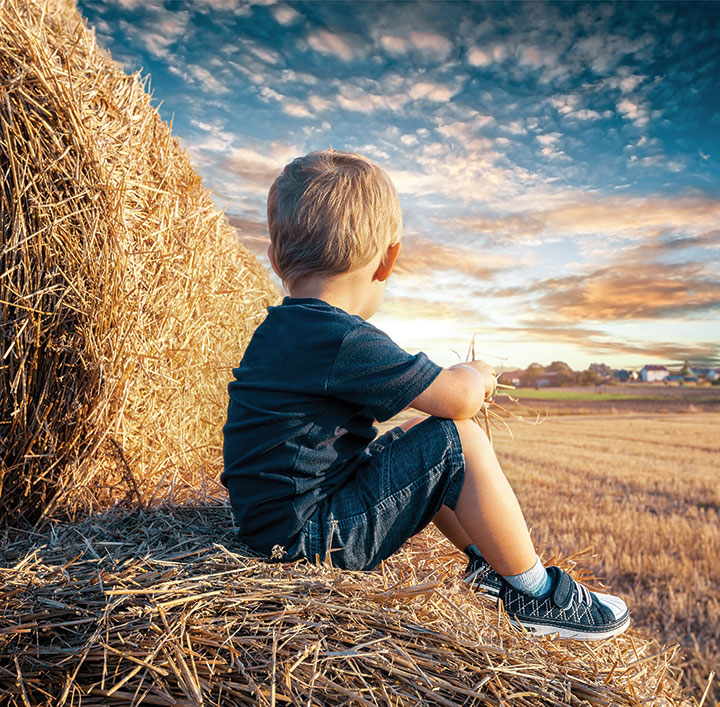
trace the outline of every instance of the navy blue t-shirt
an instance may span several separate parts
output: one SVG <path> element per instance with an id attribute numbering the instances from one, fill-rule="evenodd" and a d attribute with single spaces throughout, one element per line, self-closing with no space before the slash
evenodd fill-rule
<path id="1" fill-rule="evenodd" d="M 351 479 L 359 465 L 368 458 L 367 447 L 376 435 L 375 420 L 384 421 L 406 408 L 443 370 L 424 354 L 410 355 L 393 342 L 387 335 L 361 318 L 314 298 L 285 298 L 280 306 L 268 307 L 268 315 L 254 334 L 229 386 L 228 418 L 224 429 L 224 470 L 221 479 L 228 490 L 244 543 L 257 550 L 268 554 L 276 543 L 287 548 L 317 505 Z"/>

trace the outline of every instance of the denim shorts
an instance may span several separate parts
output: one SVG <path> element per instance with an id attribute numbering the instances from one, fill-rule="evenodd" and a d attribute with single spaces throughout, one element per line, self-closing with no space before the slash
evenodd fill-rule
<path id="1" fill-rule="evenodd" d="M 464 482 L 465 466 L 460 439 L 454 421 L 431 417 L 406 431 L 397 426 L 376 439 L 368 446 L 369 460 L 359 467 L 353 479 L 319 505 L 303 526 L 298 537 L 286 551 L 281 561 L 293 561 L 304 557 L 311 561 L 326 561 L 329 554 L 333 567 L 356 570 L 369 570 L 394 553 L 407 539 L 426 527 L 444 504 L 454 510 Z"/>

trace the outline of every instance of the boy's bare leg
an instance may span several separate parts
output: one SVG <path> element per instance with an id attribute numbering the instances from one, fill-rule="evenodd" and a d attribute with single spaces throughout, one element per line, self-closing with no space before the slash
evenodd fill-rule
<path id="1" fill-rule="evenodd" d="M 520 506 L 499 464 L 486 434 L 471 420 L 462 420 L 455 423 L 461 439 L 465 461 L 465 480 L 454 514 L 457 525 L 448 517 L 449 508 L 444 507 L 436 517 L 436 523 L 441 531 L 458 547 L 474 543 L 488 562 L 499 574 L 506 576 L 520 574 L 532 568 L 537 558 Z M 467 535 L 468 543 L 458 530 L 458 526 Z"/>
<path id="2" fill-rule="evenodd" d="M 458 549 L 463 551 L 474 542 L 470 538 L 456 517 L 455 512 L 447 506 L 443 505 L 433 519 L 433 523 L 435 524 L 445 537 L 449 539 Z"/>

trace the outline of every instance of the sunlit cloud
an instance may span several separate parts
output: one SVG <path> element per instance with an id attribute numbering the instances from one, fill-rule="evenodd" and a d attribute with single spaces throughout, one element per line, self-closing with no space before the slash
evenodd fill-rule
<path id="1" fill-rule="evenodd" d="M 495 240 L 505 240 L 538 242 L 538 238 L 556 239 L 561 236 L 570 236 L 602 234 L 603 238 L 618 237 L 634 240 L 659 236 L 669 231 L 699 234 L 713 229 L 720 220 L 720 200 L 701 197 L 651 198 L 610 196 L 593 198 L 578 192 L 575 201 L 566 201 L 567 196 L 562 194 L 555 198 L 562 202 L 557 207 L 531 209 L 494 218 L 482 216 L 459 217 L 439 220 L 447 226 L 490 237 Z M 538 202 L 552 200 L 552 195 L 545 194 Z"/>
<path id="2" fill-rule="evenodd" d="M 287 5 L 278 4 L 271 7 L 271 11 L 276 21 L 283 26 L 287 26 L 292 24 L 298 20 L 301 16 L 299 12 Z"/>
<path id="3" fill-rule="evenodd" d="M 326 30 L 322 30 L 310 35 L 307 40 L 310 47 L 321 54 L 328 56 L 334 56 L 344 61 L 349 61 L 361 55 L 358 50 L 352 46 L 348 40 L 335 33 Z"/>
<path id="4" fill-rule="evenodd" d="M 426 237 L 404 237 L 402 253 L 396 268 L 397 276 L 415 276 L 419 274 L 438 273 L 445 271 L 457 271 L 481 280 L 493 278 L 499 273 L 517 265 L 517 259 L 507 255 L 483 253 L 464 246 L 450 246 L 436 243 Z"/>
<path id="5" fill-rule="evenodd" d="M 568 322 L 605 321 L 636 319 L 654 319 L 698 313 L 720 308 L 720 282 L 699 263 L 669 264 L 656 263 L 618 263 L 580 275 L 547 279 L 524 288 L 511 288 L 494 293 L 498 296 L 530 295 L 535 301 L 534 306 Z"/>

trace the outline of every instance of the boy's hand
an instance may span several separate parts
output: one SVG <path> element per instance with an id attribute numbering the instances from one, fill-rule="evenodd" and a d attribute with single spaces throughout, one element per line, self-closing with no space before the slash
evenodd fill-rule
<path id="1" fill-rule="evenodd" d="M 497 388 L 497 377 L 495 372 L 490 365 L 483 361 L 476 360 L 453 365 L 452 368 L 456 368 L 461 367 L 470 368 L 480 374 L 483 380 L 485 392 L 485 400 L 490 400 L 494 394 Z"/>
<path id="2" fill-rule="evenodd" d="M 453 419 L 468 419 L 477 414 L 485 401 L 492 396 L 497 386 L 495 374 L 491 367 L 481 361 L 472 361 L 458 364 L 442 371 L 426 390 L 415 399 L 411 406 L 416 409 L 438 417 Z"/>

